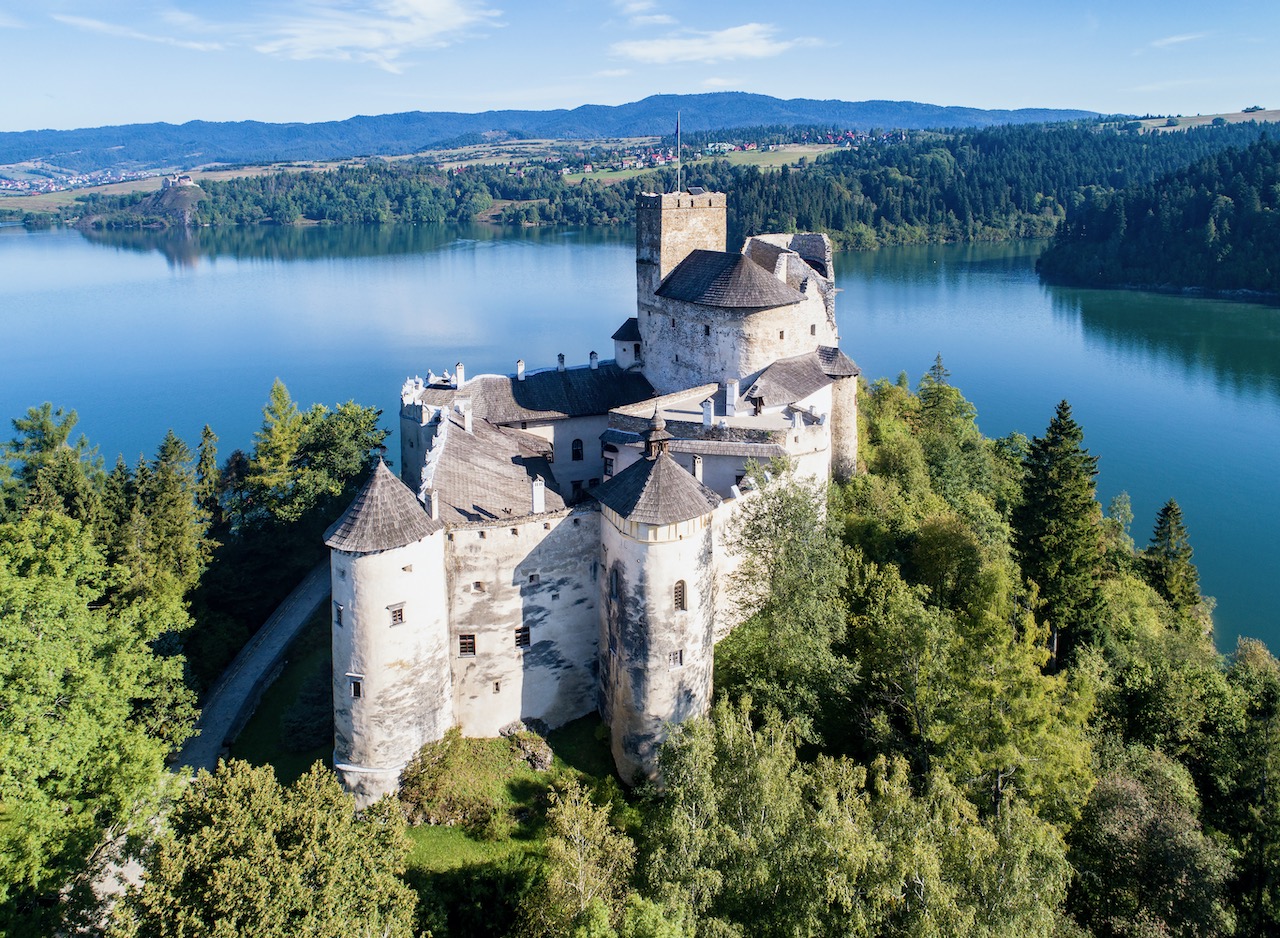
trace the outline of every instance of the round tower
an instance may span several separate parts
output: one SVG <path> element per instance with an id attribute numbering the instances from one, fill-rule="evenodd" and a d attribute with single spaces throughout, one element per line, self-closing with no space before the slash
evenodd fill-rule
<path id="1" fill-rule="evenodd" d="M 666 451 L 670 436 L 656 411 L 645 439 L 645 456 L 594 491 L 601 505 L 603 557 L 600 710 L 611 731 L 613 756 L 621 778 L 630 783 L 655 775 L 658 751 L 669 725 L 706 713 L 711 703 L 715 596 L 712 514 L 722 499 L 681 467 Z"/>
<path id="2" fill-rule="evenodd" d="M 832 387 L 831 455 L 831 475 L 838 481 L 848 481 L 856 474 L 858 446 L 857 392 L 859 380 L 857 374 L 835 378 Z"/>
<path id="3" fill-rule="evenodd" d="M 425 743 L 439 740 L 454 722 L 449 659 L 443 523 L 429 517 L 412 493 L 381 461 L 344 515 L 324 535 L 331 552 L 333 687 L 335 734 L 333 764 L 343 786 L 355 795 L 361 807 L 397 789 L 401 771 Z"/>

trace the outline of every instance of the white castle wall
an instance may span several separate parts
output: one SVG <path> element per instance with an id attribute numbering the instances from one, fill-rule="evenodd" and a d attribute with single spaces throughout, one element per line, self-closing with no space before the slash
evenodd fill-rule
<path id="1" fill-rule="evenodd" d="M 599 515 L 593 510 L 533 516 L 510 524 L 454 528 L 448 547 L 450 619 L 448 656 L 452 675 L 454 711 L 459 728 L 468 736 L 497 736 L 501 728 L 520 719 L 537 718 L 554 727 L 591 712 L 596 708 L 595 664 L 599 629 L 597 598 Z M 516 628 L 528 625 L 531 645 L 523 649 L 516 646 Z M 462 635 L 474 636 L 474 655 L 462 655 Z"/>
<path id="2" fill-rule="evenodd" d="M 396 789 L 401 769 L 425 743 L 440 739 L 454 721 L 453 698 L 449 687 L 448 630 L 444 567 L 444 532 L 438 532 L 408 546 L 366 555 L 331 550 L 333 687 L 335 727 L 334 766 L 344 786 L 364 804 Z M 392 609 L 400 608 L 404 622 L 395 625 Z"/>
<path id="3" fill-rule="evenodd" d="M 803 303 L 751 312 L 702 306 L 651 295 L 643 304 L 638 316 L 645 354 L 643 373 L 659 394 L 672 393 L 705 383 L 745 378 L 777 360 L 810 352 L 820 345 L 834 346 L 837 342 L 834 321 L 828 317 L 825 302 L 816 288 L 811 288 Z"/>
<path id="4" fill-rule="evenodd" d="M 605 507 L 601 524 L 601 553 L 604 563 L 599 596 L 603 608 L 600 654 L 600 711 L 611 730 L 611 747 L 620 776 L 629 783 L 640 781 L 655 771 L 657 753 L 669 725 L 706 713 L 712 696 L 713 628 L 717 589 L 711 514 L 677 525 L 654 527 L 627 522 Z M 686 611 L 675 608 L 675 585 L 683 579 L 686 587 Z"/>

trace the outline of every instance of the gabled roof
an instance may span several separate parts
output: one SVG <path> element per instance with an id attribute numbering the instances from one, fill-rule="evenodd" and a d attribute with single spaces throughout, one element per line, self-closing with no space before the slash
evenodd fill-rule
<path id="1" fill-rule="evenodd" d="M 349 552 L 360 553 L 387 550 L 411 544 L 441 529 L 443 525 L 429 517 L 410 489 L 402 482 L 380 461 L 347 510 L 325 533 L 325 544 L 332 548 Z"/>
<path id="2" fill-rule="evenodd" d="M 805 296 L 744 255 L 699 249 L 691 252 L 666 278 L 655 292 L 660 297 L 714 307 L 744 309 L 761 309 L 795 304 L 805 301 Z"/>
<path id="3" fill-rule="evenodd" d="M 793 403 L 807 397 L 822 388 L 832 383 L 832 379 L 826 374 L 816 353 L 810 352 L 805 354 L 775 361 L 763 370 L 743 396 L 750 399 L 762 399 L 766 407 Z"/>
<path id="4" fill-rule="evenodd" d="M 709 513 L 722 502 L 720 496 L 697 480 L 665 452 L 652 459 L 641 459 L 590 492 L 598 501 L 628 520 L 655 525 L 666 525 L 691 520 Z"/>
<path id="5" fill-rule="evenodd" d="M 638 317 L 631 317 L 625 321 L 621 327 L 612 335 L 612 339 L 618 341 L 630 342 L 641 341 L 641 337 L 638 325 Z"/>
<path id="6" fill-rule="evenodd" d="M 549 459 L 550 445 L 539 437 L 515 429 L 496 426 L 483 419 L 473 417 L 472 432 L 468 433 L 459 415 L 452 414 L 444 418 L 430 452 L 424 475 L 424 489 L 438 494 L 441 519 L 447 523 L 499 521 L 527 516 L 532 513 L 532 481 L 537 476 L 546 482 L 545 511 L 561 511 L 566 504 L 556 490 Z"/>
<path id="7" fill-rule="evenodd" d="M 588 367 L 569 368 L 563 371 L 552 369 L 527 374 L 523 382 L 511 376 L 480 375 L 468 381 L 459 389 L 429 385 L 419 392 L 417 400 L 425 404 L 450 407 L 456 399 L 470 399 L 473 414 L 496 424 L 505 424 L 523 421 L 561 419 L 569 417 L 606 414 L 610 409 L 648 399 L 653 393 L 653 388 L 641 373 L 621 370 L 613 361 L 605 361 L 594 370 Z"/>

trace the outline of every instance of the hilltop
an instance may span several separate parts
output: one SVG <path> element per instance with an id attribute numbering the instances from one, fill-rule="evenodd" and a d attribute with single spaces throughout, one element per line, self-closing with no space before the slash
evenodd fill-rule
<path id="1" fill-rule="evenodd" d="M 989 126 L 1078 119 L 1098 116 L 1094 112 L 1051 109 L 988 110 L 898 101 L 785 100 L 758 94 L 724 92 L 688 95 L 657 95 L 619 106 L 585 105 L 577 108 L 544 111 L 504 110 L 470 113 L 417 111 L 319 123 L 205 122 L 136 124 L 61 131 L 39 130 L 0 133 L 0 166 L 34 161 L 64 170 L 89 171 L 118 167 L 142 168 L 191 167 L 212 163 L 253 163 L 412 153 L 464 137 L 492 133 L 556 139 L 585 139 L 672 134 L 677 110 L 685 131 L 705 131 L 753 125 L 829 125 L 857 129 L 883 128 L 910 129 Z"/>

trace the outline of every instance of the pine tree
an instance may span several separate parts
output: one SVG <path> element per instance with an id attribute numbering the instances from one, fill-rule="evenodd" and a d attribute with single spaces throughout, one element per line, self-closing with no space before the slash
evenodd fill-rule
<path id="1" fill-rule="evenodd" d="M 1158 513 L 1150 545 L 1143 553 L 1148 583 L 1178 611 L 1182 613 L 1193 608 L 1201 600 L 1197 570 L 1192 561 L 1192 550 L 1180 507 L 1174 499 L 1169 499 Z"/>
<path id="2" fill-rule="evenodd" d="M 1069 403 L 1061 400 L 1044 436 L 1033 439 L 1024 461 L 1023 499 L 1012 514 L 1015 540 L 1024 575 L 1037 586 L 1042 604 L 1039 616 L 1050 624 L 1051 665 L 1055 668 L 1070 656 L 1072 649 L 1099 638 L 1100 583 L 1103 561 L 1101 510 L 1096 498 L 1097 459 L 1082 446 L 1083 432 L 1072 416 Z"/>

